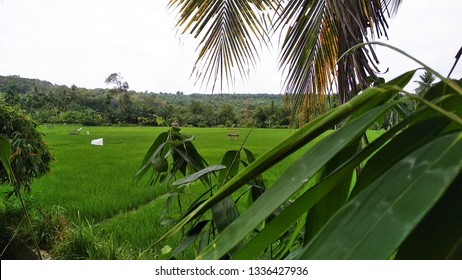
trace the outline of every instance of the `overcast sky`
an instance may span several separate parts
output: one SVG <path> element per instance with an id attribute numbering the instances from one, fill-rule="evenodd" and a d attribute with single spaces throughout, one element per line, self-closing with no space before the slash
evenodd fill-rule
<path id="1" fill-rule="evenodd" d="M 107 87 L 103 81 L 110 73 L 119 72 L 129 84 L 131 89 L 138 91 L 171 92 L 181 91 L 187 94 L 198 92 L 210 93 L 210 90 L 195 84 L 190 75 L 194 63 L 196 43 L 194 39 L 179 35 L 174 27 L 176 12 L 167 8 L 168 0 L 0 0 L 0 75 L 18 75 L 22 77 L 46 80 L 56 84 L 75 85 L 88 88 Z M 397 15 L 390 22 L 389 43 L 406 51 L 427 63 L 446 76 L 455 60 L 454 56 L 462 45 L 462 0 L 404 0 Z M 245 82 L 236 81 L 236 86 L 223 90 L 232 93 L 282 93 L 281 76 L 277 68 L 277 43 L 271 51 L 264 51 L 260 63 Z M 389 70 L 385 78 L 389 79 L 401 73 L 418 66 L 405 58 L 377 46 L 381 70 Z M 462 78 L 462 60 L 451 77 Z"/>

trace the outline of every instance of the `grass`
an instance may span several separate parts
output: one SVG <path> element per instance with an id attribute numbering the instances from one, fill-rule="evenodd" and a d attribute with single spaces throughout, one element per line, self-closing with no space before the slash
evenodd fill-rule
<path id="1" fill-rule="evenodd" d="M 130 255 L 116 256 L 116 248 L 103 256 L 107 258 L 136 258 L 143 255 L 147 248 L 153 249 L 152 257 L 158 253 L 163 245 L 169 245 L 174 249 L 180 240 L 170 240 L 168 244 L 162 244 L 156 247 L 150 247 L 156 239 L 170 228 L 160 224 L 160 216 L 166 202 L 165 190 L 158 187 L 149 187 L 146 181 L 135 183 L 132 179 L 139 167 L 145 153 L 159 133 L 164 132 L 168 128 L 138 127 L 84 127 L 77 136 L 68 134 L 72 128 L 68 126 L 55 126 L 53 127 L 41 127 L 56 159 L 52 164 L 50 174 L 34 182 L 32 186 L 32 198 L 35 204 L 47 211 L 51 211 L 57 206 L 64 209 L 70 222 L 83 228 L 94 227 L 93 232 L 97 232 L 100 241 L 115 248 L 123 247 L 133 251 Z M 239 140 L 227 140 L 227 128 L 184 128 L 181 132 L 197 136 L 193 142 L 200 154 L 207 160 L 208 164 L 219 164 L 226 150 L 239 149 L 251 129 L 241 129 Z M 294 131 L 288 130 L 264 129 L 254 129 L 248 138 L 245 147 L 252 151 L 257 157 L 273 147 L 290 135 Z M 264 173 L 264 177 L 268 185 L 275 180 L 302 151 L 301 151 Z M 90 145 L 90 141 L 96 138 L 104 138 L 104 146 L 99 147 Z M 177 206 L 173 206 L 168 215 L 176 216 L 179 210 Z M 83 251 L 87 250 L 87 257 L 94 258 L 99 253 L 89 253 L 88 243 Z M 374 140 L 381 132 L 371 132 L 369 136 Z M 192 252 L 188 252 L 186 258 L 193 258 Z"/>
<path id="2" fill-rule="evenodd" d="M 65 210 L 70 221 L 81 226 L 87 224 L 95 226 L 95 231 L 104 231 L 117 243 L 141 251 L 148 247 L 162 234 L 168 230 L 168 226 L 160 226 L 160 216 L 166 201 L 164 194 L 167 190 L 148 186 L 146 181 L 135 183 L 132 179 L 138 169 L 146 151 L 159 133 L 166 131 L 166 128 L 139 127 L 86 127 L 81 130 L 79 135 L 69 135 L 71 128 L 67 126 L 56 126 L 52 128 L 41 127 L 56 159 L 52 164 L 50 174 L 34 182 L 32 187 L 34 203 L 48 212 L 57 205 Z M 209 164 L 219 164 L 224 153 L 228 150 L 240 148 L 249 129 L 240 129 L 241 136 L 239 140 L 227 140 L 227 129 L 185 128 L 181 131 L 196 136 L 194 144 Z M 270 130 L 256 129 L 250 135 L 245 146 L 259 156 L 291 134 L 291 130 Z M 276 167 L 265 177 L 269 181 L 274 180 L 284 167 Z M 90 145 L 91 139 L 104 138 L 104 146 L 100 147 Z M 178 209 L 173 207 L 171 211 L 173 216 Z"/>
<path id="3" fill-rule="evenodd" d="M 166 128 L 124 127 L 92 127 L 83 129 L 80 135 L 69 135 L 67 126 L 56 126 L 52 129 L 48 128 L 42 128 L 56 158 L 51 167 L 52 173 L 34 182 L 32 187 L 35 200 L 45 207 L 58 205 L 66 209 L 72 218 L 83 217 L 94 222 L 99 222 L 124 212 L 136 209 L 150 202 L 165 190 L 147 187 L 147 182 L 135 183 L 132 179 L 137 170 L 144 155 L 152 142 L 158 134 L 166 130 Z M 184 133 L 196 135 L 195 144 L 199 151 L 210 164 L 219 164 L 225 151 L 232 149 L 238 149 L 242 143 L 244 136 L 238 141 L 229 141 L 226 137 L 226 129 L 183 129 Z M 253 151 L 257 156 L 278 143 L 290 134 L 290 130 L 254 130 L 247 143 L 246 147 Z M 104 147 L 90 146 L 90 140 L 100 137 L 104 138 Z"/>
<path id="4" fill-rule="evenodd" d="M 69 135 L 66 127 L 56 127 L 45 131 L 46 139 L 53 150 L 56 160 L 51 167 L 52 172 L 34 183 L 32 187 L 35 200 L 45 207 L 59 205 L 67 210 L 71 218 L 83 217 L 93 222 L 98 222 L 122 212 L 132 210 L 151 201 L 157 194 L 147 187 L 137 186 L 132 182 L 133 175 L 136 171 L 143 153 L 149 145 L 150 138 L 156 136 L 156 132 L 142 129 L 136 131 L 118 128 L 88 128 L 79 135 Z M 104 137 L 105 146 L 100 147 L 90 145 L 91 139 Z"/>

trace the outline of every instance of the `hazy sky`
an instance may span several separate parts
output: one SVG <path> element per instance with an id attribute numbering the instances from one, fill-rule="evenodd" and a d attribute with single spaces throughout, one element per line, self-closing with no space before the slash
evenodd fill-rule
<path id="1" fill-rule="evenodd" d="M 168 92 L 182 91 L 187 94 L 197 92 L 210 92 L 210 90 L 195 84 L 190 75 L 195 59 L 196 43 L 192 37 L 180 36 L 174 26 L 176 14 L 174 10 L 167 9 L 168 0 L 0 0 L 0 75 L 20 75 L 21 77 L 42 79 L 58 84 L 75 85 L 88 88 L 107 87 L 103 81 L 110 73 L 119 72 L 129 84 L 131 89 L 139 91 Z M 390 20 L 389 43 L 405 50 L 446 75 L 455 61 L 454 56 L 462 45 L 462 0 L 404 0 L 396 17 Z M 281 93 L 281 76 L 277 68 L 277 43 L 271 51 L 263 51 L 260 63 L 244 83 L 237 79 L 235 87 L 223 90 L 233 93 Z M 377 47 L 382 70 L 390 69 L 386 77 L 388 79 L 417 66 L 406 58 Z M 458 78 L 462 77 L 462 61 L 451 76 Z"/>

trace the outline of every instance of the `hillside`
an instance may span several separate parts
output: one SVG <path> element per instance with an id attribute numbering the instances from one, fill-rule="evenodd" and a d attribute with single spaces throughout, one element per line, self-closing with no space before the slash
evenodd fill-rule
<path id="1" fill-rule="evenodd" d="M 137 92 L 125 88 L 89 89 L 76 86 L 57 85 L 52 82 L 15 76 L 0 76 L 0 97 L 9 105 L 19 106 L 27 113 L 40 123 L 76 123 L 88 125 L 132 124 L 145 125 L 158 125 L 159 118 L 168 123 L 174 120 L 179 121 L 182 125 L 207 127 L 236 125 L 243 126 L 252 126 L 256 123 L 260 127 L 286 127 L 290 125 L 290 109 L 284 105 L 284 95 L 262 94 L 197 94 L 185 95 L 180 92 L 173 93 Z"/>
<path id="2" fill-rule="evenodd" d="M 35 92 L 42 91 L 47 91 L 57 86 L 49 82 L 36 79 L 23 78 L 14 74 L 13 76 L 0 76 L 0 92 L 9 92 L 11 91 L 15 93 L 22 94 Z"/>

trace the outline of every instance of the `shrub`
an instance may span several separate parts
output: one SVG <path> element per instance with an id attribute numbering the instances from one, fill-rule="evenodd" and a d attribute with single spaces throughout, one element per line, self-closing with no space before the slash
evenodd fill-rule
<path id="1" fill-rule="evenodd" d="M 24 219 L 24 211 L 18 197 L 14 196 L 9 199 L 0 200 L 0 247 L 2 259 L 35 259 L 37 256 L 33 247 L 33 242 L 31 234 Z M 57 243 L 63 240 L 65 234 L 68 228 L 68 223 L 61 208 L 54 208 L 51 212 L 45 213 L 36 207 L 31 199 L 25 199 L 24 204 L 29 215 L 31 224 L 34 229 L 33 233 L 41 249 L 49 250 Z"/>
<path id="2" fill-rule="evenodd" d="M 11 166 L 17 182 L 21 186 L 27 191 L 29 191 L 32 180 L 41 176 L 49 172 L 49 164 L 53 159 L 49 147 L 42 139 L 43 134 L 37 130 L 37 124 L 28 117 L 23 114 L 20 109 L 7 106 L 0 100 L 0 135 L 6 138 L 10 143 L 12 152 L 11 159 Z M 6 171 L 2 165 L 0 165 L 0 183 L 9 183 Z"/>
<path id="3" fill-rule="evenodd" d="M 81 221 L 80 224 L 71 224 L 67 234 L 65 238 L 53 248 L 52 252 L 53 258 L 67 260 L 87 260 L 91 259 L 95 260 L 99 259 L 112 260 L 154 259 L 158 257 L 155 253 L 150 250 L 139 252 L 132 250 L 129 244 L 119 245 L 108 232 L 103 229 L 99 229 L 87 222 Z"/>

